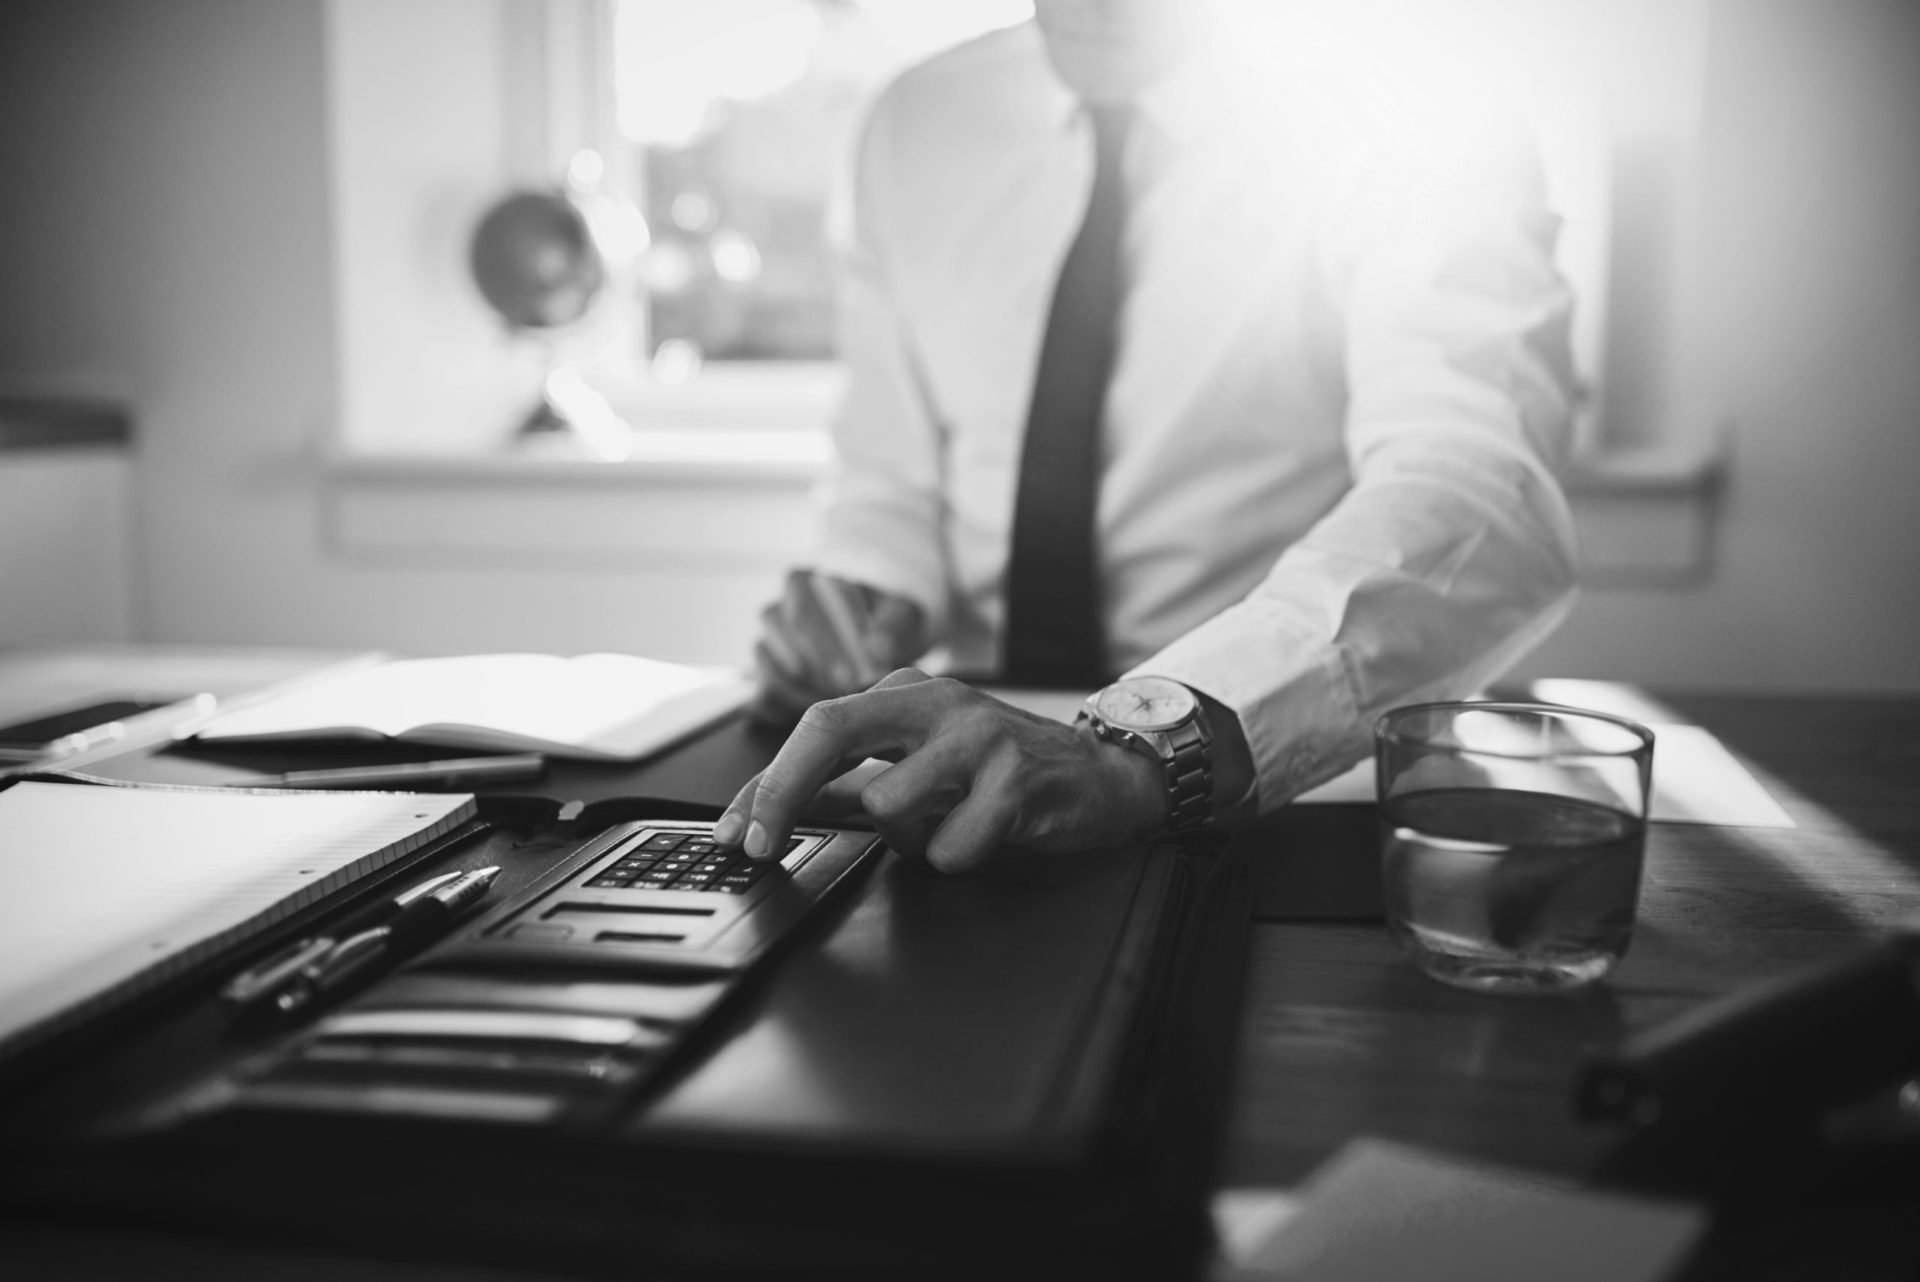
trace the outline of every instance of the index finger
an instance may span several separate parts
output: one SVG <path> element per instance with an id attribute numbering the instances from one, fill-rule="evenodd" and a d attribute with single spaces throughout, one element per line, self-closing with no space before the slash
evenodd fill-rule
<path id="1" fill-rule="evenodd" d="M 747 855 L 757 859 L 784 848 L 794 822 L 826 783 L 871 756 L 902 757 L 920 747 L 931 734 L 943 705 L 933 692 L 938 688 L 921 674 L 896 673 L 870 692 L 815 704 L 809 708 L 767 769 L 744 787 L 716 827 L 716 838 L 741 839 Z"/>

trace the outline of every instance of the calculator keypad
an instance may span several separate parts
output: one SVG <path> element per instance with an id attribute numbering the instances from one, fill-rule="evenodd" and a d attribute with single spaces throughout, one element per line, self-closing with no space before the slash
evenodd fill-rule
<path id="1" fill-rule="evenodd" d="M 628 849 L 582 884 L 591 889 L 671 890 L 743 895 L 776 865 L 774 861 L 753 861 L 740 850 L 719 847 L 706 833 L 656 832 Z M 788 854 L 799 848 L 805 839 L 798 836 L 789 838 Z"/>

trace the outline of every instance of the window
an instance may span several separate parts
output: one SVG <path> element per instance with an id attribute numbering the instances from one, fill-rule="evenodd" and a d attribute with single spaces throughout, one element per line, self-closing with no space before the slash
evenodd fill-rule
<path id="1" fill-rule="evenodd" d="M 553 42 L 574 64 L 554 63 L 551 83 L 590 100 L 578 138 L 604 160 L 597 180 L 644 216 L 648 244 L 619 284 L 619 321 L 605 325 L 593 358 L 593 376 L 642 430 L 752 432 L 741 442 L 765 446 L 764 430 L 819 429 L 840 385 L 832 363 L 832 281 L 822 225 L 829 192 L 871 94 L 903 66 L 963 39 L 1031 16 L 1029 0 L 590 0 L 587 38 Z M 1375 61 L 1404 57 L 1451 68 L 1450 83 L 1466 90 L 1493 84 L 1524 112 L 1540 145 L 1556 205 L 1567 218 L 1560 258 L 1577 289 L 1576 354 L 1583 374 L 1596 389 L 1605 365 L 1612 162 L 1609 111 L 1623 103 L 1629 137 L 1673 104 L 1672 77 L 1640 51 L 1671 48 L 1699 5 L 1624 0 L 1352 0 L 1342 5 L 1246 0 L 1230 10 L 1248 44 L 1336 27 L 1346 46 Z M 1596 396 L 1584 427 L 1590 447 L 1609 434 Z"/>
<path id="2" fill-rule="evenodd" d="M 645 247 L 615 275 L 612 305 L 591 340 L 590 377 L 650 440 L 648 453 L 823 455 L 818 437 L 841 385 L 834 358 L 833 273 L 826 242 L 826 209 L 870 97 L 900 69 L 955 43 L 1031 16 L 1027 0 L 594 0 L 586 36 L 553 40 L 563 57 L 579 51 L 583 75 L 553 65 L 551 84 L 588 99 L 578 136 L 590 149 L 589 182 L 642 215 Z"/>
<path id="3" fill-rule="evenodd" d="M 524 417 L 544 362 L 556 359 L 609 397 L 650 442 L 640 456 L 809 470 L 825 455 L 820 430 L 838 391 L 821 213 L 870 95 L 902 66 L 979 32 L 1025 19 L 1030 0 L 523 0 L 478 8 L 457 0 L 331 0 L 328 10 L 343 389 L 340 440 L 347 454 L 494 453 Z M 1408 56 L 1446 67 L 1457 85 L 1499 80 L 1532 118 L 1565 227 L 1561 258 L 1579 293 L 1577 351 L 1583 371 L 1608 402 L 1589 415 L 1593 445 L 1653 444 L 1704 418 L 1680 374 L 1691 366 L 1678 349 L 1689 327 L 1688 211 L 1676 206 L 1673 176 L 1688 163 L 1705 60 L 1707 0 L 1226 0 L 1250 26 L 1247 49 L 1280 17 L 1342 28 L 1362 59 Z M 626 205 L 645 250 L 630 256 L 586 323 L 549 335 L 510 332 L 477 300 L 464 253 L 480 214 L 512 188 L 551 187 L 564 176 Z M 436 94 L 420 98 L 413 74 L 423 60 L 436 65 Z"/>

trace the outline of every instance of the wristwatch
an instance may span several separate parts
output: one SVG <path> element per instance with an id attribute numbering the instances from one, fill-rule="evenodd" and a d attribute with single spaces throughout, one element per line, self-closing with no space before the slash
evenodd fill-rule
<path id="1" fill-rule="evenodd" d="M 1139 676 L 1112 683 L 1087 698 L 1076 720 L 1087 721 L 1096 737 L 1147 755 L 1163 765 L 1169 806 L 1167 832 L 1181 831 L 1205 824 L 1212 811 L 1212 731 L 1200 702 L 1192 690 L 1177 681 L 1158 676 Z"/>

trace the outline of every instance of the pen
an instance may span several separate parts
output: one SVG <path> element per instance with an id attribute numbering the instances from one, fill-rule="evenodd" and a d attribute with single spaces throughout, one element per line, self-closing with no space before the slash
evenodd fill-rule
<path id="1" fill-rule="evenodd" d="M 222 991 L 222 998 L 231 1005 L 249 1007 L 282 988 L 303 970 L 322 961 L 334 950 L 342 939 L 374 928 L 400 913 L 410 904 L 462 876 L 462 872 L 454 871 L 434 877 L 410 887 L 396 896 L 376 902 L 345 920 L 330 932 L 303 938 L 265 960 L 234 977 Z"/>
<path id="2" fill-rule="evenodd" d="M 836 638 L 839 648 L 853 666 L 855 683 L 864 689 L 878 681 L 880 676 L 862 638 L 863 628 L 855 616 L 854 605 L 849 599 L 842 581 L 816 573 L 806 577 L 811 589 Z"/>
<path id="3" fill-rule="evenodd" d="M 414 900 L 387 922 L 343 939 L 325 956 L 301 969 L 272 999 L 274 1012 L 284 1018 L 297 1017 L 315 1004 L 366 977 L 383 965 L 445 932 L 463 910 L 484 896 L 501 869 L 495 866 L 461 874 Z"/>
<path id="4" fill-rule="evenodd" d="M 374 765 L 294 771 L 236 782 L 233 786 L 255 787 L 272 786 L 300 788 L 418 787 L 423 785 L 491 783 L 536 778 L 545 770 L 546 761 L 540 754 L 527 753 L 384 765 Z"/>

